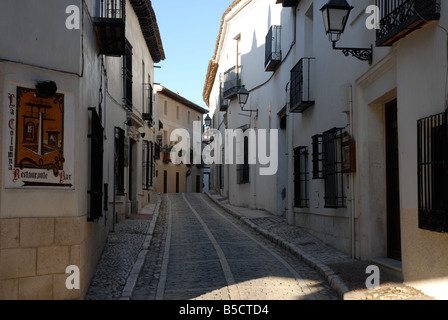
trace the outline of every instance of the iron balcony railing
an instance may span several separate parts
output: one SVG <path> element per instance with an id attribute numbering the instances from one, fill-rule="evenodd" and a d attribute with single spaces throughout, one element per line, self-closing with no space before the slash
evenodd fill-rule
<path id="1" fill-rule="evenodd" d="M 293 7 L 297 6 L 300 2 L 302 0 L 277 0 L 276 3 L 278 4 L 282 4 L 283 7 Z"/>
<path id="2" fill-rule="evenodd" d="M 315 58 L 302 58 L 291 71 L 291 81 L 290 100 L 291 112 L 301 113 L 303 112 L 314 104 L 314 88 L 315 62 Z"/>
<path id="3" fill-rule="evenodd" d="M 100 54 L 104 54 L 110 56 L 120 56 L 124 55 L 125 49 L 125 10 L 126 0 L 100 0 L 99 16 L 94 18 L 94 26 L 97 36 L 100 48 Z"/>
<path id="4" fill-rule="evenodd" d="M 266 37 L 265 48 L 265 71 L 274 71 L 278 66 L 281 62 L 282 58 L 281 43 L 281 26 L 271 26 Z"/>
<path id="5" fill-rule="evenodd" d="M 380 10 L 380 27 L 377 31 L 377 46 L 390 46 L 395 42 L 425 25 L 428 21 L 440 19 L 440 0 L 376 0 L 376 4 Z"/>
<path id="6" fill-rule="evenodd" d="M 122 19 L 124 20 L 124 16 L 125 2 L 124 0 L 101 0 L 100 3 L 100 16 L 101 18 Z"/>
<path id="7" fill-rule="evenodd" d="M 230 99 L 236 96 L 241 86 L 240 75 L 240 71 L 241 67 L 239 66 L 235 66 L 224 72 L 223 98 L 226 99 Z"/>

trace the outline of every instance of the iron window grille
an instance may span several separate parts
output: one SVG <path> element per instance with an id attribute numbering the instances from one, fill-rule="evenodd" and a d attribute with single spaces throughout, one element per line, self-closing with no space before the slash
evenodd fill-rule
<path id="1" fill-rule="evenodd" d="M 249 172 L 250 168 L 249 163 L 249 140 L 248 136 L 245 135 L 243 140 L 244 146 L 244 163 L 242 164 L 237 164 L 237 178 L 238 184 L 242 184 L 250 182 L 249 181 Z"/>
<path id="2" fill-rule="evenodd" d="M 291 71 L 291 77 L 290 100 L 291 112 L 300 113 L 304 112 L 305 110 L 314 105 L 315 101 L 314 94 L 313 82 L 315 70 L 315 58 L 302 58 Z"/>
<path id="3" fill-rule="evenodd" d="M 224 187 L 224 166 L 221 164 L 216 165 L 218 166 L 218 173 L 219 177 L 218 175 L 219 183 L 219 189 L 223 189 Z"/>
<path id="4" fill-rule="evenodd" d="M 158 143 L 154 143 L 154 160 L 159 160 L 160 158 L 161 149 L 161 145 Z"/>
<path id="5" fill-rule="evenodd" d="M 150 126 L 152 126 L 153 116 L 153 87 L 152 87 L 151 83 L 148 83 L 144 84 L 144 89 L 147 95 L 146 107 L 142 115 L 143 119 L 143 120 L 148 121 L 150 122 Z"/>
<path id="6" fill-rule="evenodd" d="M 343 128 L 334 128 L 323 133 L 322 137 L 323 155 L 323 164 L 325 188 L 325 207 L 330 208 L 341 208 L 345 207 L 344 184 L 343 174 L 342 147 Z"/>
<path id="7" fill-rule="evenodd" d="M 313 136 L 312 139 L 312 179 L 323 179 L 324 177 L 323 166 L 323 153 L 322 140 L 323 136 L 319 134 Z"/>
<path id="8" fill-rule="evenodd" d="M 101 120 L 98 115 L 95 108 L 89 108 L 92 114 L 91 121 L 91 132 L 88 136 L 90 139 L 90 190 L 88 191 L 90 203 L 90 210 L 88 218 L 89 221 L 94 221 L 102 217 L 102 213 L 103 207 L 102 208 L 103 196 L 103 155 L 104 151 L 103 146 L 103 128 L 101 124 Z"/>
<path id="9" fill-rule="evenodd" d="M 308 147 L 302 146 L 294 149 L 294 203 L 295 207 L 309 207 L 308 188 Z"/>
<path id="10" fill-rule="evenodd" d="M 419 228 L 435 232 L 448 233 L 448 198 L 445 191 L 448 190 L 448 140 L 447 113 L 442 113 L 418 120 L 417 124 L 418 148 L 418 190 Z"/>
<path id="11" fill-rule="evenodd" d="M 153 180 L 152 182 L 153 174 L 152 176 L 153 168 L 153 142 L 151 141 L 144 140 L 143 143 L 143 148 L 142 157 L 143 155 L 142 164 L 142 170 L 143 178 L 142 176 L 143 186 L 143 190 L 149 190 L 150 186 L 152 186 Z"/>
<path id="12" fill-rule="evenodd" d="M 115 164 L 116 186 L 116 195 L 125 195 L 124 180 L 125 155 L 125 131 L 119 127 L 115 127 Z"/>
<path id="13" fill-rule="evenodd" d="M 282 58 L 281 43 L 281 26 L 274 25 L 270 28 L 266 37 L 265 46 L 265 71 L 274 71 L 278 66 L 281 62 Z"/>
<path id="14" fill-rule="evenodd" d="M 241 67 L 239 66 L 235 66 L 231 68 L 224 72 L 223 98 L 226 99 L 230 99 L 236 96 L 241 86 L 240 75 L 240 71 Z"/>
<path id="15" fill-rule="evenodd" d="M 126 40 L 125 48 L 124 63 L 123 73 L 124 79 L 124 103 L 125 107 L 131 111 L 132 111 L 133 104 L 132 89 L 133 85 L 132 62 L 132 47 L 128 40 Z"/>
<path id="16" fill-rule="evenodd" d="M 440 0 L 376 0 L 376 4 L 380 9 L 380 27 L 377 31 L 377 46 L 389 46 L 400 39 L 425 25 L 428 21 L 440 19 L 440 9 L 441 7 Z"/>

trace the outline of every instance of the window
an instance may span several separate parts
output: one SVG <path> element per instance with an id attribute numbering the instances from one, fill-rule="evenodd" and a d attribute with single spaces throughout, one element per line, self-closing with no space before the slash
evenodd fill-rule
<path id="1" fill-rule="evenodd" d="M 132 110 L 132 77 L 133 79 L 132 70 L 132 47 L 130 43 L 126 40 L 125 54 L 124 59 L 124 69 L 123 67 L 124 73 L 124 103 L 126 107 L 130 110 Z"/>
<path id="2" fill-rule="evenodd" d="M 243 141 L 244 145 L 244 162 L 241 164 L 237 164 L 237 180 L 238 184 L 242 184 L 250 182 L 249 181 L 249 138 L 246 134 Z"/>
<path id="3" fill-rule="evenodd" d="M 240 66 L 235 66 L 231 68 L 224 72 L 223 77 L 224 80 L 223 85 L 223 99 L 231 99 L 235 97 L 236 97 L 237 93 L 241 86 L 240 71 Z"/>
<path id="4" fill-rule="evenodd" d="M 148 88 L 148 97 L 147 108 L 147 112 L 151 114 L 152 116 L 153 112 L 153 88 L 151 84 L 151 78 L 149 74 L 148 76 L 148 81 L 149 79 Z"/>
<path id="5" fill-rule="evenodd" d="M 309 202 L 307 185 L 308 183 L 308 147 L 303 146 L 294 149 L 294 205 L 297 207 L 308 207 Z"/>
<path id="6" fill-rule="evenodd" d="M 164 115 L 167 115 L 167 101 L 164 101 Z"/>
<path id="7" fill-rule="evenodd" d="M 142 179 L 143 189 L 145 190 L 149 190 L 149 187 L 152 186 L 153 182 L 153 142 L 151 141 L 144 140 L 143 142 L 142 167 L 143 165 L 142 172 L 143 176 Z"/>
<path id="8" fill-rule="evenodd" d="M 312 137 L 312 162 L 313 166 L 312 177 L 314 179 L 323 179 L 324 175 L 323 174 L 323 161 L 322 140 L 322 135 L 316 135 Z"/>
<path id="9" fill-rule="evenodd" d="M 275 71 L 278 66 L 281 62 L 282 58 L 281 43 L 281 26 L 271 26 L 266 36 L 265 49 L 265 71 Z"/>
<path id="10" fill-rule="evenodd" d="M 418 198 L 419 220 L 419 228 L 432 231 L 448 233 L 448 198 L 445 191 L 448 190 L 448 152 L 447 113 L 441 113 L 418 121 L 418 140 L 417 144 L 418 150 Z"/>
<path id="11" fill-rule="evenodd" d="M 314 105 L 314 88 L 313 84 L 315 71 L 315 58 L 302 58 L 291 71 L 290 84 L 290 98 L 291 112 L 298 113 L 302 113 L 310 107 Z"/>
<path id="12" fill-rule="evenodd" d="M 323 133 L 322 137 L 323 157 L 323 166 L 325 186 L 325 207 L 332 208 L 340 208 L 345 207 L 345 202 L 343 178 L 342 143 L 343 129 L 335 128 Z"/>
<path id="13" fill-rule="evenodd" d="M 176 120 L 179 120 L 179 106 L 177 106 L 176 109 Z"/>
<path id="14" fill-rule="evenodd" d="M 115 127 L 115 163 L 116 185 L 116 195 L 124 195 L 124 162 L 125 137 L 125 133 L 123 129 Z"/>
<path id="15" fill-rule="evenodd" d="M 88 108 L 92 113 L 92 119 L 91 132 L 89 136 L 90 140 L 90 189 L 88 192 L 90 196 L 90 211 L 88 219 L 89 221 L 93 221 L 101 217 L 103 208 L 102 206 L 103 196 L 103 155 L 104 151 L 103 146 L 103 128 L 101 124 L 101 121 L 97 113 L 95 108 Z"/>
<path id="16" fill-rule="evenodd" d="M 152 124 L 153 106 L 153 88 L 151 84 L 151 78 L 149 74 L 148 75 L 148 81 L 146 84 L 145 79 L 144 75 L 143 77 L 143 119 L 151 122 Z M 144 68 L 144 63 L 143 65 L 143 70 Z"/>

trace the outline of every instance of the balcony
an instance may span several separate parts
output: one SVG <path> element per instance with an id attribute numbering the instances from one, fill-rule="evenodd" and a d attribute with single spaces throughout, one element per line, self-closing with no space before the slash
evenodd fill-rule
<path id="1" fill-rule="evenodd" d="M 376 4 L 380 9 L 380 29 L 377 30 L 377 35 L 376 46 L 390 46 L 402 38 L 422 27 L 430 21 L 440 19 L 440 0 L 376 0 Z"/>
<path id="2" fill-rule="evenodd" d="M 239 91 L 241 84 L 240 86 L 241 81 L 240 80 L 240 71 L 241 67 L 239 66 L 235 66 L 224 72 L 223 100 L 224 99 L 231 99 L 237 95 L 238 89 Z"/>
<path id="3" fill-rule="evenodd" d="M 265 48 L 265 71 L 275 71 L 281 62 L 282 58 L 281 45 L 281 26 L 271 26 L 268 33 L 266 37 Z"/>
<path id="4" fill-rule="evenodd" d="M 219 97 L 219 111 L 224 112 L 226 112 L 228 110 L 229 104 L 229 100 L 223 98 L 223 88 L 221 83 L 221 85 Z"/>
<path id="5" fill-rule="evenodd" d="M 94 27 L 100 49 L 99 54 L 103 54 L 109 56 L 123 56 L 125 53 L 125 7 L 126 3 L 125 0 L 100 0 L 100 16 L 93 19 L 94 23 Z"/>
<path id="6" fill-rule="evenodd" d="M 276 3 L 277 4 L 282 4 L 283 7 L 294 7 L 298 5 L 300 1 L 301 0 L 277 0 Z"/>
<path id="7" fill-rule="evenodd" d="M 291 112 L 298 113 L 303 113 L 305 110 L 314 105 L 315 101 L 314 94 L 314 88 L 315 62 L 315 58 L 302 58 L 291 71 L 290 109 Z"/>

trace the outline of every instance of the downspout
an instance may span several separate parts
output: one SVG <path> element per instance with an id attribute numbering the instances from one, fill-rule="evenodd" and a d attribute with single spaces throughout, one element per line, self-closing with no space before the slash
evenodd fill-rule
<path id="1" fill-rule="evenodd" d="M 293 201 L 294 201 L 293 196 L 293 173 L 292 151 L 293 145 L 292 141 L 293 137 L 293 122 L 292 115 L 290 111 L 290 102 L 287 94 L 286 114 L 287 126 L 287 149 L 286 153 L 287 159 L 287 217 L 287 221 L 291 226 L 294 222 Z M 288 89 L 289 83 L 286 87 L 286 93 L 288 93 Z"/>
<path id="2" fill-rule="evenodd" d="M 294 211 L 293 200 L 294 202 L 293 193 L 294 187 L 292 178 L 294 174 L 293 169 L 293 119 L 290 109 L 290 95 L 288 95 L 288 89 L 291 83 L 288 83 L 285 88 L 286 96 L 286 123 L 287 121 L 286 129 L 287 149 L 286 153 L 287 161 L 287 177 L 286 196 L 287 202 L 286 215 L 287 221 L 290 225 L 294 224 Z M 293 28 L 294 28 L 293 33 L 294 38 L 291 47 L 295 45 L 296 41 L 296 37 L 297 21 L 296 16 L 297 6 L 293 8 L 293 21 L 294 19 Z"/>
<path id="3" fill-rule="evenodd" d="M 253 180 L 254 180 L 253 183 L 254 186 L 253 193 L 254 209 L 258 209 L 257 204 L 257 185 L 256 181 L 257 173 L 258 173 L 260 169 L 259 164 L 255 164 L 257 165 L 253 166 L 255 170 L 254 169 Z M 254 129 L 256 133 L 257 126 L 258 125 L 254 124 Z M 250 122 L 252 122 L 252 116 L 250 119 Z M 258 119 L 257 117 L 257 121 L 258 123 Z M 257 168 L 258 165 L 258 170 Z"/>
<path id="4" fill-rule="evenodd" d="M 355 259 L 355 187 L 354 185 L 355 181 L 354 176 L 354 172 L 350 173 L 350 180 L 351 184 L 350 188 L 351 194 L 350 215 L 349 219 L 350 235 L 350 254 L 352 259 Z M 350 112 L 349 119 L 349 128 L 350 138 L 352 138 L 354 133 L 353 126 L 353 94 L 352 87 L 351 84 L 348 88 L 348 94 L 349 112 Z"/>

